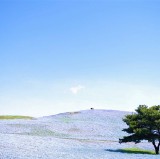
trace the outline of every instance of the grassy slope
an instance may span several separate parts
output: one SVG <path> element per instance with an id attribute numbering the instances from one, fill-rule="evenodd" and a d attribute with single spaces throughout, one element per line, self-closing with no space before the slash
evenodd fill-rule
<path id="1" fill-rule="evenodd" d="M 135 147 L 131 148 L 127 148 L 118 150 L 121 152 L 128 153 L 141 154 L 155 154 L 155 152 L 154 151 L 146 150 L 138 148 L 133 148 Z"/>
<path id="2" fill-rule="evenodd" d="M 11 115 L 1 115 L 0 118 L 0 120 L 5 119 L 32 119 L 34 118 L 29 116 L 25 116 Z"/>

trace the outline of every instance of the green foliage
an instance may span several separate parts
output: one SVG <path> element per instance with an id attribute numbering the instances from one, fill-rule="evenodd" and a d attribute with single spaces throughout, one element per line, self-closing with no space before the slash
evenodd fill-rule
<path id="1" fill-rule="evenodd" d="M 18 116 L 6 115 L 2 115 L 1 117 L 0 115 L 0 120 L 3 119 L 35 119 L 33 117 L 27 116 Z"/>
<path id="2" fill-rule="evenodd" d="M 119 139 L 119 141 L 120 143 L 131 142 L 139 143 L 140 142 L 143 140 L 147 140 L 148 142 L 152 142 L 153 146 L 154 145 L 156 153 L 160 152 L 159 151 L 160 141 L 160 105 L 156 106 L 149 107 L 149 108 L 145 105 L 140 105 L 135 111 L 137 112 L 129 115 L 126 115 L 124 119 L 123 120 L 128 126 L 128 128 L 122 130 L 131 135 L 127 136 L 124 136 L 123 139 Z M 158 140 L 158 145 L 156 145 L 156 143 Z"/>

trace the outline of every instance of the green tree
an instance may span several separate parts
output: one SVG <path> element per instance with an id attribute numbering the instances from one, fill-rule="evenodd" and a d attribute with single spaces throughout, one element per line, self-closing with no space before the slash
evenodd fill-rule
<path id="1" fill-rule="evenodd" d="M 159 154 L 160 140 L 160 105 L 149 107 L 145 105 L 139 105 L 139 106 L 135 111 L 137 112 L 124 116 L 126 117 L 122 120 L 128 125 L 128 128 L 123 129 L 122 131 L 126 132 L 131 135 L 127 136 L 125 136 L 121 139 L 119 139 L 119 143 L 123 143 L 130 142 L 140 143 L 143 140 L 147 140 L 147 141 L 152 143 L 154 147 L 156 155 L 157 154 Z"/>

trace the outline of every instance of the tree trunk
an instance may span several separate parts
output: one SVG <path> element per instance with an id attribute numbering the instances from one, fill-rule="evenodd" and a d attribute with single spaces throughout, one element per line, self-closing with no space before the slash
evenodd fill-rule
<path id="1" fill-rule="evenodd" d="M 155 153 L 158 154 L 159 154 L 159 147 L 156 147 L 155 149 Z"/>
<path id="2" fill-rule="evenodd" d="M 156 146 L 155 142 L 152 142 L 153 146 L 154 145 L 156 155 L 157 154 L 159 154 L 159 151 L 160 141 L 157 146 Z"/>

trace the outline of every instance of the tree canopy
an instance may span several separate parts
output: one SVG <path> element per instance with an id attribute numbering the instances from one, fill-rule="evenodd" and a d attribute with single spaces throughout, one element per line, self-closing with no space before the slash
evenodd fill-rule
<path id="1" fill-rule="evenodd" d="M 125 136 L 121 139 L 119 139 L 120 144 L 121 143 L 132 142 L 138 143 L 142 141 L 143 140 L 147 140 L 147 141 L 152 143 L 155 149 L 155 153 L 158 154 L 159 154 L 160 141 L 160 105 L 149 107 L 145 105 L 139 105 L 139 106 L 135 111 L 137 112 L 124 116 L 126 117 L 122 120 L 128 125 L 128 128 L 123 129 L 122 131 L 124 131 L 131 135 L 127 136 Z"/>

